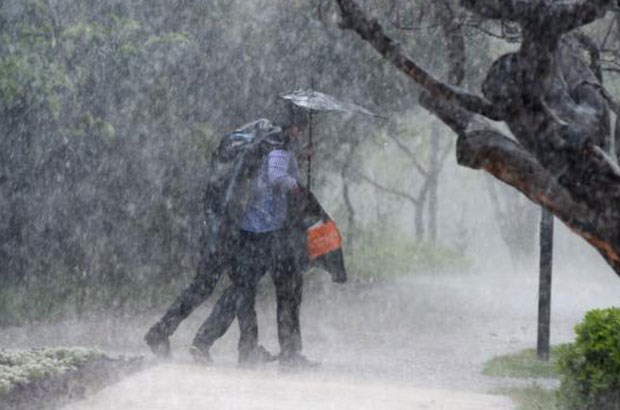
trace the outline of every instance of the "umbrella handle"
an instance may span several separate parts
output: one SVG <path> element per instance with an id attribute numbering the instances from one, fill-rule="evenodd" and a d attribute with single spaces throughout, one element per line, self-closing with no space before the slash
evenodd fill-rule
<path id="1" fill-rule="evenodd" d="M 311 189 L 312 166 L 312 155 L 311 153 L 308 157 L 307 162 L 308 160 L 307 167 L 307 189 Z M 313 113 L 311 109 L 309 112 L 309 124 L 308 128 L 309 140 L 309 144 L 312 145 L 313 141 L 313 132 L 312 127 Z"/>

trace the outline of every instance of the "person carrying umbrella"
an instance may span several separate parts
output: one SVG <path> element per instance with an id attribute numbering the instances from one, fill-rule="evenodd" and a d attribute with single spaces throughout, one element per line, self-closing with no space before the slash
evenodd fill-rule
<path id="1" fill-rule="evenodd" d="M 376 116 L 363 108 L 354 104 L 341 102 L 328 95 L 314 91 L 301 91 L 280 97 L 289 102 L 277 120 L 281 130 L 265 119 L 251 123 L 252 128 L 259 128 L 269 136 L 271 145 L 278 146 L 267 156 L 254 183 L 250 203 L 245 210 L 239 226 L 231 226 L 230 218 L 222 216 L 220 208 L 228 206 L 226 201 L 220 206 L 205 206 L 220 210 L 212 214 L 209 238 L 201 244 L 201 256 L 195 278 L 172 303 L 162 318 L 150 328 L 144 339 L 157 356 L 168 356 L 170 352 L 169 338 L 183 320 L 212 293 L 215 286 L 226 270 L 234 283 L 221 296 L 209 317 L 198 331 L 190 350 L 195 358 L 204 362 L 210 362 L 209 349 L 215 340 L 224 334 L 236 316 L 240 323 L 239 362 L 247 365 L 276 359 L 259 344 L 254 303 L 257 283 L 266 271 L 270 269 L 276 289 L 278 332 L 281 350 L 279 358 L 281 364 L 287 366 L 312 366 L 317 365 L 301 355 L 301 336 L 299 318 L 303 282 L 302 271 L 311 263 L 330 272 L 335 282 L 342 283 L 347 280 L 342 255 L 340 235 L 332 221 L 309 190 L 302 188 L 298 180 L 299 171 L 294 151 L 301 146 L 300 139 L 303 129 L 309 124 L 309 143 L 303 153 L 308 161 L 308 189 L 311 181 L 312 111 L 356 112 Z M 300 240 L 303 229 L 308 229 L 308 237 Z M 215 196 L 207 193 L 206 203 L 212 202 Z M 304 110 L 311 110 L 309 122 Z M 301 220 L 304 212 L 309 223 Z M 295 209 L 289 212 L 289 201 Z M 231 184 L 224 190 L 230 192 Z"/>
<path id="2" fill-rule="evenodd" d="M 296 210 L 289 208 L 292 202 L 299 202 L 305 193 L 299 182 L 299 169 L 295 150 L 307 121 L 305 112 L 292 104 L 287 104 L 284 113 L 275 123 L 283 128 L 281 134 L 273 137 L 281 139 L 281 146 L 270 151 L 264 160 L 253 184 L 249 202 L 239 227 L 238 253 L 230 275 L 233 282 L 224 292 L 194 338 L 190 351 L 196 359 L 211 362 L 209 350 L 214 342 L 225 333 L 236 316 L 239 322 L 240 336 L 238 348 L 240 365 L 252 365 L 275 360 L 274 356 L 258 343 L 258 327 L 254 308 L 257 285 L 266 272 L 270 271 L 276 290 L 278 337 L 281 351 L 277 358 L 281 366 L 300 367 L 313 367 L 319 364 L 301 355 L 302 341 L 299 315 L 303 284 L 303 262 L 299 257 L 299 242 L 294 240 L 295 228 L 292 215 Z"/>

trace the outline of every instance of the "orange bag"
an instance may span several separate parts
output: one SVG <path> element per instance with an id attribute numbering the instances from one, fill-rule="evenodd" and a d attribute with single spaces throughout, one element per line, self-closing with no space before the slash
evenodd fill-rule
<path id="1" fill-rule="evenodd" d="M 311 261 L 319 257 L 342 247 L 342 238 L 333 220 L 330 219 L 325 221 L 320 221 L 308 228 L 306 232 L 307 236 L 308 256 Z"/>
<path id="2" fill-rule="evenodd" d="M 297 238 L 300 263 L 306 268 L 311 267 L 319 268 L 328 272 L 335 283 L 343 283 L 347 282 L 347 277 L 342 246 L 342 237 L 333 219 L 327 214 L 311 191 L 305 191 L 304 195 L 291 205 L 290 209 L 294 210 L 293 214 L 297 220 L 295 226 L 299 227 Z"/>

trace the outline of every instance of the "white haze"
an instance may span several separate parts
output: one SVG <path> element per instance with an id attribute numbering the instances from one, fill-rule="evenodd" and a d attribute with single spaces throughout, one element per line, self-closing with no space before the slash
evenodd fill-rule
<path id="1" fill-rule="evenodd" d="M 521 383 L 515 380 L 489 378 L 481 374 L 483 362 L 496 355 L 515 352 L 536 346 L 538 273 L 536 253 L 515 268 L 501 237 L 487 190 L 488 176 L 456 165 L 453 149 L 439 179 L 438 244 L 453 250 L 465 234 L 466 253 L 472 264 L 465 268 L 439 272 L 413 272 L 409 275 L 370 282 L 358 278 L 355 271 L 349 271 L 350 282 L 343 285 L 332 284 L 324 272 L 312 272 L 307 276 L 302 311 L 304 354 L 323 363 L 318 371 L 289 375 L 280 373 L 274 363 L 257 370 L 236 369 L 237 324 L 213 347 L 214 368 L 201 368 L 192 363 L 187 350 L 193 336 L 214 303 L 212 298 L 183 323 L 171 340 L 174 357 L 171 362 L 157 363 L 142 340 L 144 334 L 163 312 L 166 306 L 146 312 L 94 313 L 74 319 L 1 329 L 0 346 L 14 350 L 42 346 L 83 346 L 97 348 L 113 356 L 143 356 L 148 369 L 81 402 L 68 405 L 65 410 L 108 409 L 206 409 L 353 408 L 512 409 L 507 398 L 486 396 L 494 388 Z M 620 306 L 620 280 L 595 251 L 556 221 L 551 328 L 552 345 L 573 340 L 573 327 L 590 308 Z M 343 160 L 337 138 L 350 135 L 370 141 L 382 132 L 379 126 L 363 118 L 349 129 L 332 116 L 324 128 L 317 124 L 317 144 L 323 143 L 314 162 L 316 192 L 329 212 L 340 215 L 343 208 L 342 183 L 332 164 Z M 351 196 L 359 227 L 382 223 L 376 215 L 386 213 L 389 226 L 414 236 L 414 212 L 410 205 L 351 177 Z M 244 22 L 262 18 L 266 24 L 277 15 L 268 1 L 234 1 L 240 12 L 227 15 L 220 40 L 229 45 L 231 59 L 250 38 Z M 283 91 L 282 87 L 309 86 L 311 74 L 302 69 L 309 60 L 316 64 L 306 49 L 300 49 L 298 65 L 301 84 L 294 84 L 295 74 L 289 62 L 257 60 L 258 77 L 270 79 L 274 94 Z M 267 277 L 262 284 L 265 294 L 257 303 L 261 341 L 271 352 L 278 353 L 273 289 Z M 378 165 L 371 154 L 355 161 L 369 175 L 375 173 L 398 185 L 401 179 L 417 190 L 416 172 L 387 163 Z M 379 111 L 394 109 L 399 102 L 377 101 L 370 97 L 369 84 L 381 88 L 380 80 L 367 78 L 355 87 L 338 90 L 342 96 Z M 212 114 L 213 127 L 219 132 L 263 114 L 263 107 L 249 106 L 245 118 L 231 118 L 230 113 L 244 104 L 229 101 Z M 418 128 L 417 137 L 428 135 L 431 121 L 423 111 L 400 106 L 395 121 L 407 116 Z M 228 88 L 240 87 L 235 95 L 240 99 L 251 99 L 257 79 L 246 78 L 239 84 L 224 84 Z M 158 147 L 147 146 L 140 155 L 149 158 L 150 175 L 157 180 L 162 172 L 157 161 Z M 349 47 L 365 48 L 351 33 L 342 34 L 334 26 L 328 35 L 344 37 Z M 454 141 L 454 136 L 441 125 L 441 141 Z M 407 103 L 410 89 L 402 89 L 400 98 Z M 196 240 L 195 227 L 187 226 L 187 235 Z M 326 78 L 337 63 L 329 62 Z M 403 79 L 388 70 L 394 81 Z M 274 52 L 268 40 L 265 51 Z"/>

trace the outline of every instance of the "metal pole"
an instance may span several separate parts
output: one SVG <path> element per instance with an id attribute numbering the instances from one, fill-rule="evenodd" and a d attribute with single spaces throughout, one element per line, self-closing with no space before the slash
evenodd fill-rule
<path id="1" fill-rule="evenodd" d="M 552 213 L 544 208 L 542 209 L 540 228 L 540 240 L 539 291 L 538 324 L 537 355 L 539 360 L 548 360 L 550 352 L 550 333 L 551 299 L 552 269 L 553 245 L 553 217 Z"/>

